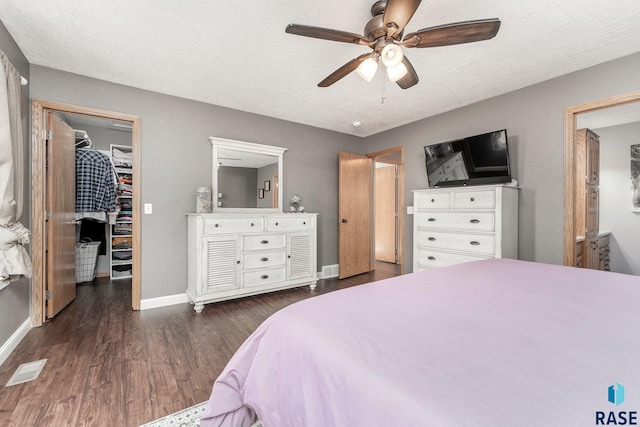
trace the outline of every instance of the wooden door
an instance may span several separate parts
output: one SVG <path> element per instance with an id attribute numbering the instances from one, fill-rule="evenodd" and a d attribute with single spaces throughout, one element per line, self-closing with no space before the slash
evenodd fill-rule
<path id="1" fill-rule="evenodd" d="M 381 261 L 397 263 L 397 242 L 396 235 L 397 225 L 396 202 L 397 199 L 396 194 L 397 189 L 396 182 L 396 166 L 382 163 L 376 163 L 382 167 L 375 167 L 374 197 L 375 249 L 375 259 Z"/>
<path id="2" fill-rule="evenodd" d="M 588 184 L 586 187 L 586 195 L 585 218 L 585 237 L 591 237 L 597 235 L 599 232 L 599 190 L 597 186 Z"/>
<path id="3" fill-rule="evenodd" d="M 587 184 L 599 185 L 600 152 L 599 145 L 599 136 L 587 129 L 586 142 L 586 176 Z"/>
<path id="4" fill-rule="evenodd" d="M 47 170 L 46 174 L 47 184 L 47 243 L 47 276 L 46 287 L 48 296 L 47 301 L 47 317 L 52 318 L 76 298 L 75 271 L 75 155 L 75 134 L 73 129 L 65 123 L 55 113 L 48 113 L 48 120 L 49 139 L 47 141 Z"/>
<path id="5" fill-rule="evenodd" d="M 363 273 L 371 270 L 371 198 L 372 160 L 368 157 L 341 151 L 339 155 L 339 232 L 338 236 L 339 244 L 339 279 Z"/>

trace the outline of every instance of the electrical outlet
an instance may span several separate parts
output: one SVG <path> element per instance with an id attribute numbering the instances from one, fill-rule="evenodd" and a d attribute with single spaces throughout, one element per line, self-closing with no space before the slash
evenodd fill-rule
<path id="1" fill-rule="evenodd" d="M 145 203 L 144 206 L 144 213 L 147 214 L 152 214 L 152 204 L 150 203 Z"/>

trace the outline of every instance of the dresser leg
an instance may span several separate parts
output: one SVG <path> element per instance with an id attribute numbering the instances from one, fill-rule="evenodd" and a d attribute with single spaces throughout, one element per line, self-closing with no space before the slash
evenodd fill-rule
<path id="1" fill-rule="evenodd" d="M 195 304 L 194 305 L 194 309 L 196 313 L 201 313 L 203 310 L 204 306 L 205 305 L 201 303 L 197 303 Z"/>
<path id="2" fill-rule="evenodd" d="M 315 290 L 317 282 L 313 282 L 309 284 L 309 286 L 311 290 Z"/>

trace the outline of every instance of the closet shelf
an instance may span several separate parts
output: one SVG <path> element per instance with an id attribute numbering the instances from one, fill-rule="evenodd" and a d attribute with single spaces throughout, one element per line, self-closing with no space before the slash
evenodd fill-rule
<path id="1" fill-rule="evenodd" d="M 132 209 L 133 201 L 132 187 L 133 167 L 127 166 L 133 163 L 132 154 L 132 147 L 112 144 L 110 150 L 115 171 L 118 175 L 119 186 L 116 192 L 121 210 L 114 223 L 110 225 L 111 233 L 110 244 L 111 254 L 111 279 L 124 279 L 132 277 L 132 270 L 134 269 L 132 257 L 133 253 L 133 244 L 132 225 L 136 212 Z M 121 247 L 123 242 L 127 242 L 129 247 Z M 118 259 L 123 257 L 128 259 Z"/>

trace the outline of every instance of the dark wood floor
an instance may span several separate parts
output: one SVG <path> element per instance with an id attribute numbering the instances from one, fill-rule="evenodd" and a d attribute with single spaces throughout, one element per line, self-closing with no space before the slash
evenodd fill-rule
<path id="1" fill-rule="evenodd" d="M 206 305 L 202 314 L 196 314 L 191 305 L 185 304 L 136 312 L 130 310 L 131 282 L 124 280 L 111 282 L 107 279 L 96 279 L 93 284 L 78 285 L 76 300 L 55 318 L 40 328 L 33 328 L 0 368 L 0 426 L 137 426 L 208 399 L 214 381 L 238 347 L 261 322 L 274 312 L 297 301 L 335 290 L 399 275 L 398 265 L 377 262 L 376 271 L 341 280 L 333 279 L 320 280 L 314 291 L 304 287 L 231 301 Z M 45 358 L 49 359 L 37 380 L 9 387 L 3 387 L 20 364 Z"/>

